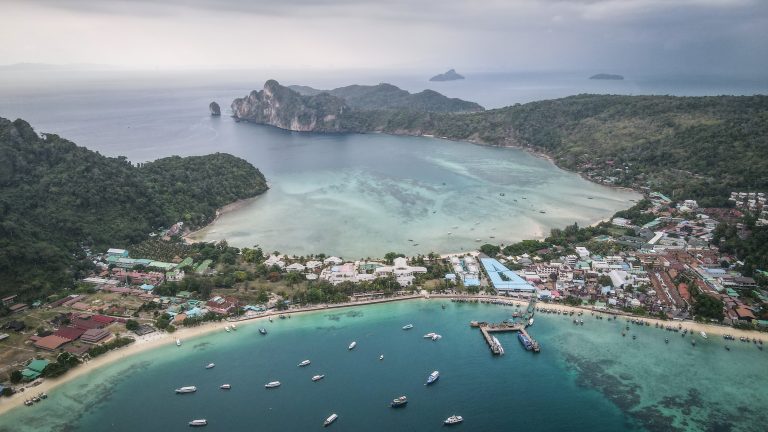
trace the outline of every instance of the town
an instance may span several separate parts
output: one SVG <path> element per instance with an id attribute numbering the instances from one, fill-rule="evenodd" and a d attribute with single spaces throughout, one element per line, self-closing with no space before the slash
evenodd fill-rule
<path id="1" fill-rule="evenodd" d="M 136 250 L 144 257 L 116 247 L 90 256 L 94 270 L 80 281 L 74 290 L 45 298 L 21 301 L 18 294 L 3 297 L 0 341 L 3 393 L 8 395 L 21 388 L 33 387 L 40 379 L 64 374 L 70 367 L 122 346 L 209 321 L 235 322 L 263 316 L 324 307 L 430 296 L 533 299 L 542 304 L 557 303 L 601 312 L 679 321 L 689 320 L 761 331 L 768 330 L 766 272 L 755 268 L 753 278 L 735 270 L 744 266 L 734 255 L 714 247 L 720 225 L 729 224 L 740 232 L 750 230 L 744 214 L 754 214 L 752 225 L 766 225 L 766 196 L 762 193 L 733 192 L 731 208 L 700 208 L 695 200 L 674 201 L 660 193 L 651 193 L 635 207 L 593 227 L 555 229 L 545 240 L 530 240 L 511 245 L 483 245 L 480 250 L 468 253 L 409 257 L 393 252 L 380 259 L 349 260 L 321 254 L 302 258 L 278 253 L 264 254 L 260 248 L 235 249 L 223 243 L 190 245 L 178 239 L 179 225 L 174 225 L 163 239 L 152 239 Z"/>

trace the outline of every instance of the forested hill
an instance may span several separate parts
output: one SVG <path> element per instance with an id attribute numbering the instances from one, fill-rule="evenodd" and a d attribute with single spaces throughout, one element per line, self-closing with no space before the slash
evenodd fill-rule
<path id="1" fill-rule="evenodd" d="M 627 186 L 648 186 L 669 194 L 674 198 L 700 198 L 712 204 L 723 203 L 731 190 L 768 190 L 768 96 L 732 96 L 698 97 L 588 95 L 580 95 L 565 98 L 530 103 L 476 113 L 460 114 L 370 112 L 344 118 L 346 130 L 379 131 L 396 134 L 427 134 L 458 140 L 467 140 L 496 145 L 517 145 L 550 154 L 560 166 L 584 173 L 596 180 Z"/>
<path id="2" fill-rule="evenodd" d="M 79 258 L 83 257 L 83 245 L 99 251 L 111 246 L 122 247 L 143 240 L 152 230 L 182 221 L 193 227 L 206 223 L 214 217 L 216 209 L 231 202 L 263 193 L 267 188 L 263 175 L 247 161 L 225 154 L 181 158 L 175 157 L 165 158 L 136 167 L 123 157 L 111 158 L 103 156 L 52 134 L 40 136 L 23 120 L 10 121 L 0 118 L 0 294 L 20 292 L 26 297 L 71 285 Z"/>

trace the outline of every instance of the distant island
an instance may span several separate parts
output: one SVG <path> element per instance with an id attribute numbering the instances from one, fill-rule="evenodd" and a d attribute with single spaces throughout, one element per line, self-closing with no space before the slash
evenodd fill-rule
<path id="1" fill-rule="evenodd" d="M 616 74 L 611 74 L 599 73 L 601 74 L 596 74 L 590 77 L 589 78 L 589 79 L 596 80 L 624 80 L 624 76 Z"/>
<path id="2" fill-rule="evenodd" d="M 220 116 L 221 114 L 220 107 L 217 102 L 214 101 L 209 104 L 209 109 L 212 116 Z"/>
<path id="3" fill-rule="evenodd" d="M 465 77 L 457 73 L 454 69 L 451 69 L 446 72 L 442 74 L 434 75 L 436 76 L 431 77 L 429 81 L 433 81 L 434 82 L 460 80 L 465 79 Z"/>

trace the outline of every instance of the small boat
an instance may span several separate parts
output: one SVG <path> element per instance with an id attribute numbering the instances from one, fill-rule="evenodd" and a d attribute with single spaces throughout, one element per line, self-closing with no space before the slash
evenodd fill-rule
<path id="1" fill-rule="evenodd" d="M 273 322 L 271 315 L 268 319 L 270 321 L 268 322 Z"/>
<path id="2" fill-rule="evenodd" d="M 413 328 L 413 324 L 408 324 L 404 326 L 401 328 L 404 330 L 409 330 Z"/>
<path id="3" fill-rule="evenodd" d="M 42 399 L 47 399 L 48 395 L 46 393 L 42 393 L 38 396 Z"/>
<path id="4" fill-rule="evenodd" d="M 707 334 L 703 331 L 700 331 L 700 334 L 702 338 L 706 339 L 708 338 Z"/>
<path id="5" fill-rule="evenodd" d="M 287 317 L 283 314 L 280 314 L 278 317 L 281 319 L 285 319 Z"/>
<path id="6" fill-rule="evenodd" d="M 235 331 L 237 330 L 237 328 L 236 324 L 233 323 L 231 326 L 231 329 Z"/>
<path id="7" fill-rule="evenodd" d="M 332 413 L 324 422 L 323 424 L 325 428 L 334 422 L 338 419 L 338 415 L 336 413 Z"/>
<path id="8" fill-rule="evenodd" d="M 276 388 L 280 386 L 282 384 L 278 381 L 274 381 L 267 383 L 264 387 L 268 389 L 272 388 Z"/>
<path id="9" fill-rule="evenodd" d="M 429 385 L 432 384 L 438 380 L 440 375 L 439 376 L 439 371 L 433 371 L 428 377 L 427 381 L 426 381 L 425 385 Z"/>
<path id="10" fill-rule="evenodd" d="M 196 427 L 206 426 L 207 424 L 207 420 L 205 419 L 196 419 L 189 422 L 189 426 Z"/>
<path id="11" fill-rule="evenodd" d="M 444 421 L 445 426 L 446 425 L 451 425 L 458 424 L 464 421 L 462 416 L 454 415 L 453 415 L 449 417 Z"/>
<path id="12" fill-rule="evenodd" d="M 229 326 L 225 326 L 225 331 L 229 333 L 230 331 L 231 333 L 231 330 Z"/>
<path id="13" fill-rule="evenodd" d="M 534 322 L 534 318 L 533 317 L 528 320 L 528 327 L 532 326 Z"/>
<path id="14" fill-rule="evenodd" d="M 353 350 L 356 346 L 357 345 L 356 341 L 354 341 L 350 343 L 348 347 L 348 350 Z"/>
<path id="15" fill-rule="evenodd" d="M 220 386 L 220 389 L 224 389 L 227 390 L 231 389 L 231 385 L 229 384 L 224 384 Z"/>
<path id="16" fill-rule="evenodd" d="M 391 403 L 391 407 L 395 408 L 402 407 L 406 405 L 408 401 L 406 396 L 400 396 L 392 401 Z"/>
<path id="17" fill-rule="evenodd" d="M 304 360 L 298 364 L 299 367 L 303 367 L 307 366 L 311 363 L 310 360 Z"/>
<path id="18" fill-rule="evenodd" d="M 432 340 L 435 341 L 439 340 L 443 337 L 442 336 L 438 334 L 434 334 L 432 337 Z"/>
<path id="19" fill-rule="evenodd" d="M 426 334 L 422 337 L 430 339 L 434 337 L 437 334 L 433 332 L 431 332 Z"/>
<path id="20" fill-rule="evenodd" d="M 215 367 L 215 363 L 210 363 L 204 367 L 207 369 L 211 369 Z"/>
<path id="21" fill-rule="evenodd" d="M 185 386 L 176 389 L 175 392 L 178 394 L 192 393 L 196 392 L 197 388 L 194 386 Z"/>
<path id="22" fill-rule="evenodd" d="M 665 338 L 665 343 L 669 343 L 669 338 Z"/>
<path id="23" fill-rule="evenodd" d="M 265 335 L 267 334 L 267 330 L 264 328 L 259 328 L 259 330 L 258 330 L 260 334 Z"/>
<path id="24" fill-rule="evenodd" d="M 726 345 L 725 344 L 725 349 L 728 351 L 730 351 L 730 347 Z"/>
<path id="25" fill-rule="evenodd" d="M 176 344 L 177 346 L 181 346 L 182 343 L 180 339 L 177 338 L 176 340 Z"/>
<path id="26" fill-rule="evenodd" d="M 315 382 L 320 380 L 324 378 L 326 376 L 324 375 L 316 375 L 312 377 L 312 381 Z"/>

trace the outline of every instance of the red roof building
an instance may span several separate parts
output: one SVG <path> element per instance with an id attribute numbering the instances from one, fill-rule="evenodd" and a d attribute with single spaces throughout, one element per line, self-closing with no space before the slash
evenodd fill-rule
<path id="1" fill-rule="evenodd" d="M 39 348 L 44 350 L 53 351 L 57 349 L 61 346 L 71 341 L 69 339 L 54 335 L 50 335 L 39 339 L 34 345 Z"/>
<path id="2" fill-rule="evenodd" d="M 107 325 L 113 323 L 115 320 L 115 318 L 103 315 L 95 315 L 90 318 L 93 321 L 101 323 Z"/>
<path id="3" fill-rule="evenodd" d="M 87 330 L 83 329 L 74 327 L 66 326 L 67 327 L 62 327 L 57 330 L 53 335 L 68 339 L 69 341 L 73 341 L 79 338 Z"/>
<path id="4" fill-rule="evenodd" d="M 104 324 L 96 321 L 90 320 L 86 320 L 78 318 L 72 319 L 72 326 L 85 330 L 95 329 L 104 327 Z"/>

